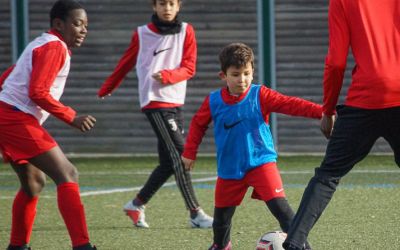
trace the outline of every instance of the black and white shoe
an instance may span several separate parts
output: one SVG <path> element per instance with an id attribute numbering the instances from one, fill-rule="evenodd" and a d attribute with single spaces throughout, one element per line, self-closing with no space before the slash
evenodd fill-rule
<path id="1" fill-rule="evenodd" d="M 28 245 L 20 246 L 15 246 L 9 245 L 7 248 L 7 250 L 31 250 L 31 249 Z"/>
<path id="2" fill-rule="evenodd" d="M 213 221 L 213 217 L 212 217 L 208 215 L 201 209 L 199 209 L 199 210 L 196 217 L 192 219 L 190 218 L 189 222 L 192 228 L 212 228 Z"/>
<path id="3" fill-rule="evenodd" d="M 96 246 L 92 246 L 89 242 L 88 244 L 76 247 L 73 247 L 73 250 L 97 250 Z"/>

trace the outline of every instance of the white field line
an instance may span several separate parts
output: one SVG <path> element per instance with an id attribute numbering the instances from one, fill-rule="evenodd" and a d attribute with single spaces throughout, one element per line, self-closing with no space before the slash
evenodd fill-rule
<path id="1" fill-rule="evenodd" d="M 138 187 L 126 188 L 122 188 L 102 190 L 94 191 L 82 192 L 81 195 L 82 197 L 87 196 L 93 196 L 107 194 L 126 192 L 136 191 L 140 190 L 143 186 L 136 186 Z M 149 174 L 152 172 L 138 171 L 126 171 L 122 172 L 110 171 L 100 171 L 98 172 L 95 171 L 91 172 L 83 172 L 79 174 L 83 176 L 86 175 L 126 175 L 130 174 L 134 175 Z M 350 173 L 357 174 L 369 173 L 378 174 L 385 174 L 389 173 L 400 174 L 400 170 L 354 170 Z M 305 170 L 293 171 L 279 171 L 283 175 L 308 174 L 314 173 L 314 171 L 309 170 Z M 211 177 L 201 178 L 191 180 L 194 183 L 212 181 L 216 180 L 216 176 Z M 177 184 L 174 180 L 173 182 L 168 182 L 163 185 L 163 187 L 173 186 Z M 192 173 L 198 175 L 203 174 L 215 174 L 215 172 L 196 172 Z M 14 199 L 14 197 L 8 196 L 2 196 L 0 199 Z M 14 173 L 0 173 L 0 176 L 14 175 Z M 42 198 L 55 198 L 55 196 L 39 196 Z"/>
<path id="2" fill-rule="evenodd" d="M 95 191 L 81 192 L 81 197 L 88 196 L 94 196 L 99 195 L 116 193 L 127 192 L 136 191 L 140 190 L 143 186 L 136 186 L 138 187 L 126 188 L 121 188 L 113 189 L 101 190 Z M 192 180 L 193 183 L 215 181 L 216 179 L 215 175 L 214 177 L 201 178 Z M 174 186 L 176 183 L 174 180 L 173 182 L 169 182 L 165 183 L 162 187 Z M 14 199 L 14 196 L 2 196 L 0 199 Z M 40 198 L 55 198 L 55 196 L 40 196 Z"/>
<path id="3" fill-rule="evenodd" d="M 129 175 L 147 175 L 151 174 L 151 171 L 84 171 L 78 173 L 81 176 L 97 176 L 120 175 L 124 176 Z M 366 173 L 373 174 L 387 174 L 389 173 L 400 174 L 400 169 L 390 170 L 381 170 L 377 169 L 367 170 L 355 170 L 350 171 L 351 174 L 362 174 Z M 314 169 L 310 170 L 289 170 L 287 171 L 283 170 L 279 172 L 284 175 L 306 174 L 310 174 L 314 173 Z M 191 173 L 193 175 L 215 175 L 215 171 L 196 171 Z M 16 174 L 13 172 L 5 172 L 0 174 L 0 176 L 12 176 Z"/>
<path id="4" fill-rule="evenodd" d="M 82 191 L 81 196 L 92 196 L 106 194 L 114 193 L 127 192 L 140 190 L 143 186 L 137 186 L 139 187 L 127 188 L 111 189 L 107 190 L 91 191 L 87 192 L 83 192 Z M 205 178 L 201 178 L 192 180 L 193 183 L 201 182 L 214 181 L 216 180 L 216 177 L 209 177 Z M 165 183 L 162 187 L 174 186 L 176 183 L 174 180 L 173 182 L 169 182 Z"/>
<path id="5" fill-rule="evenodd" d="M 79 176 L 107 176 L 111 175 L 116 176 L 122 175 L 120 176 L 133 175 L 149 175 L 153 172 L 149 171 L 79 171 Z M 217 173 L 214 171 L 197 171 L 190 174 L 195 175 L 214 175 Z M 4 173 L 0 173 L 0 176 L 13 176 L 16 174 L 13 172 L 2 172 Z"/>

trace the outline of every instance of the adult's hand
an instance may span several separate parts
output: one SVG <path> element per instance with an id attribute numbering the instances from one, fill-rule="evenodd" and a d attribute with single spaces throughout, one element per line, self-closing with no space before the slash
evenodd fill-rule
<path id="1" fill-rule="evenodd" d="M 328 140 L 331 136 L 333 129 L 333 128 L 335 121 L 335 115 L 327 115 L 323 114 L 321 121 L 320 128 L 321 131 Z"/>

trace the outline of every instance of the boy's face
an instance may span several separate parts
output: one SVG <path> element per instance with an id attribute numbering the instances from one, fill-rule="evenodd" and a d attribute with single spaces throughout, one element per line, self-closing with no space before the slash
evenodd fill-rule
<path id="1" fill-rule="evenodd" d="M 156 13 L 159 19 L 164 22 L 173 22 L 180 9 L 180 1 L 178 0 L 157 0 L 155 5 L 153 5 L 153 9 Z"/>
<path id="2" fill-rule="evenodd" d="M 239 95 L 245 92 L 248 88 L 252 82 L 253 78 L 253 68 L 251 63 L 249 62 L 244 66 L 240 67 L 232 66 L 228 67 L 225 73 L 221 71 L 220 74 L 221 79 L 227 82 L 228 89 L 231 94 Z"/>
<path id="3" fill-rule="evenodd" d="M 83 9 L 77 9 L 70 11 L 68 18 L 64 21 L 60 19 L 56 18 L 53 22 L 53 26 L 62 36 L 64 40 L 68 47 L 80 47 L 82 44 L 87 34 L 87 30 L 88 22 L 86 11 Z"/>

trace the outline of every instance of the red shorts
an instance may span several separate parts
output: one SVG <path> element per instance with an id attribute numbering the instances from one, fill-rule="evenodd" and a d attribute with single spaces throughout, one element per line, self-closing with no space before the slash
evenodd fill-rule
<path id="1" fill-rule="evenodd" d="M 284 191 L 281 177 L 278 169 L 276 163 L 272 162 L 261 166 L 251 170 L 241 180 L 225 179 L 218 178 L 216 183 L 215 196 L 215 206 L 220 208 L 240 205 L 249 187 L 253 187 L 252 198 L 264 201 L 268 201 L 274 198 L 281 197 L 286 197 Z"/>
<path id="2" fill-rule="evenodd" d="M 7 162 L 8 161 L 16 162 L 20 164 L 25 163 L 28 159 L 50 150 L 58 144 L 55 141 L 51 136 L 39 123 L 36 118 L 31 115 L 18 110 L 12 106 L 0 101 L 0 149 L 3 155 L 3 159 Z"/>

